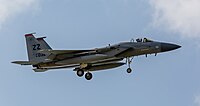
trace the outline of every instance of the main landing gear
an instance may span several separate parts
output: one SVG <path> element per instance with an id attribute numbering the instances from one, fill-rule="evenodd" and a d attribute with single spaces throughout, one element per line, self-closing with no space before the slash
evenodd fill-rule
<path id="1" fill-rule="evenodd" d="M 77 70 L 77 74 L 80 78 L 81 77 L 84 75 L 84 71 L 82 69 L 78 69 L 80 70 Z"/>
<path id="2" fill-rule="evenodd" d="M 130 67 L 131 61 L 132 63 L 133 58 L 127 57 L 126 61 L 128 65 L 127 73 L 131 73 L 132 71 L 132 69 Z"/>
<path id="3" fill-rule="evenodd" d="M 82 77 L 83 77 L 84 73 L 84 70 L 82 69 L 78 69 L 76 73 L 77 73 L 77 76 Z M 85 74 L 85 78 L 88 80 L 91 80 L 93 76 L 92 77 L 92 73 L 88 72 Z"/>
<path id="4" fill-rule="evenodd" d="M 85 78 L 88 80 L 91 80 L 92 78 L 92 73 L 88 72 L 85 74 Z"/>

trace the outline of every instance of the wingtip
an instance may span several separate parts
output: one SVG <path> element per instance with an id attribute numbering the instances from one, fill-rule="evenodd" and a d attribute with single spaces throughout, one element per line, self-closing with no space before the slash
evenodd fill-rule
<path id="1" fill-rule="evenodd" d="M 34 33 L 36 32 L 32 33 L 25 34 L 25 37 L 32 36 L 34 36 L 32 35 L 37 33 Z"/>

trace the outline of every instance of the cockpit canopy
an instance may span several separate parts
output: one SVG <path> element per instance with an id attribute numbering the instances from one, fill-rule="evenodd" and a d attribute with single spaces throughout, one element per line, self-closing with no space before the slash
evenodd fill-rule
<path id="1" fill-rule="evenodd" d="M 144 37 L 143 42 L 154 42 L 152 40 L 145 38 Z"/>
<path id="2" fill-rule="evenodd" d="M 138 42 L 154 42 L 151 40 L 146 38 L 140 39 L 142 38 L 139 38 L 135 40 Z"/>

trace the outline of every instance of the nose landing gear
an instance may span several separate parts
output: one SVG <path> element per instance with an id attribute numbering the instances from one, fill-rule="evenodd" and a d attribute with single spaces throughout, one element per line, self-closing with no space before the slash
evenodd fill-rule
<path id="1" fill-rule="evenodd" d="M 131 73 L 132 71 L 131 67 L 130 69 L 129 67 L 127 70 L 127 73 Z"/>
<path id="2" fill-rule="evenodd" d="M 133 56 L 132 58 L 128 57 L 126 58 L 126 62 L 128 65 L 127 73 L 131 73 L 132 72 L 132 68 L 131 70 L 130 66 L 133 59 Z"/>

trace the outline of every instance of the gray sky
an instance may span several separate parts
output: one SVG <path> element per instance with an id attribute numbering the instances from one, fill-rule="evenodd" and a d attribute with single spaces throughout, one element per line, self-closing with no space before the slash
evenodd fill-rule
<path id="1" fill-rule="evenodd" d="M 108 0 L 42 0 L 0 0 L 0 35 L 1 39 L 0 44 L 2 49 L 0 57 L 1 61 L 0 87 L 0 105 L 5 106 L 34 106 L 38 105 L 49 106 L 64 106 L 68 105 L 79 106 L 94 106 L 111 105 L 120 106 L 124 105 L 147 106 L 200 106 L 200 73 L 199 69 L 200 63 L 199 57 L 200 47 L 200 20 L 200 13 L 199 0 Z M 24 34 L 32 32 L 37 32 L 37 37 L 43 36 L 47 36 L 47 42 L 55 49 L 87 49 L 105 46 L 123 41 L 128 41 L 133 38 L 146 37 L 158 41 L 162 41 L 180 44 L 183 48 L 166 53 L 159 54 L 156 57 L 152 55 L 147 58 L 144 56 L 135 57 L 131 67 L 135 70 L 132 74 L 127 74 L 126 71 L 127 66 L 123 66 L 119 68 L 93 73 L 94 77 L 91 81 L 87 81 L 83 78 L 78 78 L 72 69 L 64 69 L 40 73 L 33 72 L 29 66 L 20 66 L 9 63 L 14 60 L 27 60 L 27 56 L 26 52 Z"/>

